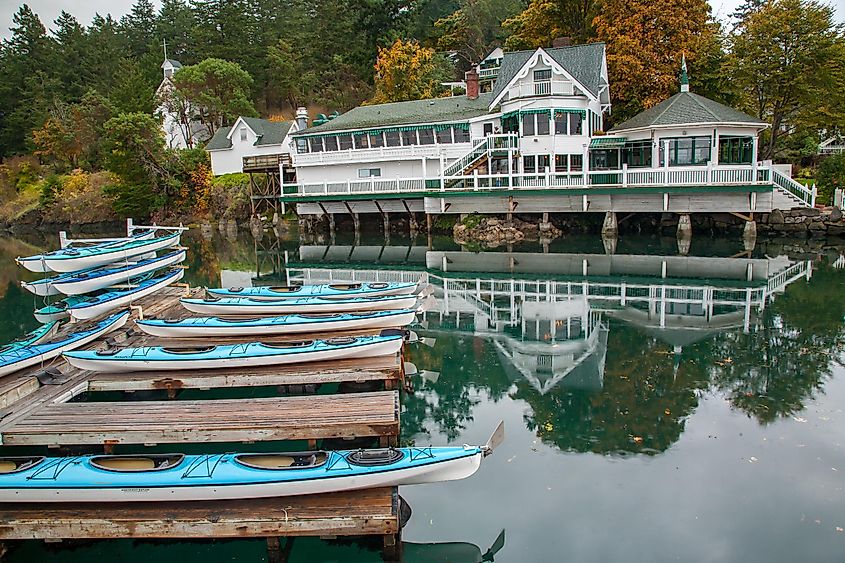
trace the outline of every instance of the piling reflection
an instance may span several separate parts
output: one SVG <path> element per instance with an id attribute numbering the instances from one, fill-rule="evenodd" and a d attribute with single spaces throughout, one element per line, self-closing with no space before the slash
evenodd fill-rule
<path id="1" fill-rule="evenodd" d="M 432 426 L 453 440 L 465 429 L 482 394 L 493 402 L 505 395 L 528 403 L 524 422 L 541 440 L 565 451 L 622 455 L 657 454 L 671 447 L 683 433 L 686 419 L 696 410 L 702 392 L 723 392 L 733 406 L 764 423 L 798 412 L 829 375 L 830 351 L 841 344 L 844 307 L 837 295 L 841 290 L 840 273 L 826 265 L 791 259 L 787 256 L 719 257 L 668 255 L 437 251 L 423 247 L 303 246 L 287 259 L 286 281 L 308 283 L 331 281 L 411 281 L 424 277 L 433 286 L 437 304 L 422 315 L 418 332 L 428 338 L 409 352 L 421 373 L 414 377 L 415 392 L 403 398 L 403 436 L 421 435 Z"/>

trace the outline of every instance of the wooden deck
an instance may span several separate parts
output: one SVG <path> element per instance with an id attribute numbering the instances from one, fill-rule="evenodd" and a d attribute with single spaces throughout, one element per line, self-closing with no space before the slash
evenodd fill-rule
<path id="1" fill-rule="evenodd" d="M 399 432 L 399 383 L 403 376 L 402 355 L 262 368 L 110 374 L 78 370 L 60 359 L 0 378 L 0 443 L 7 446 L 44 447 L 98 445 L 108 451 L 119 443 L 138 449 L 159 444 L 187 444 L 306 440 L 312 448 L 319 439 L 376 437 L 383 446 L 397 444 Z M 266 537 L 271 560 L 279 554 L 278 536 L 383 535 L 386 554 L 396 554 L 401 524 L 395 487 L 338 494 L 242 501 L 183 503 L 139 503 L 72 505 L 0 505 L 0 540 L 46 539 Z M 136 302 L 132 317 L 181 318 L 189 314 L 177 303 L 186 290 L 172 287 Z M 180 390 L 259 387 L 276 387 L 280 396 L 238 399 L 178 400 Z M 165 390 L 169 400 L 85 401 L 71 400 L 85 393 L 158 391 Z M 115 346 L 145 346 L 163 344 L 165 340 L 139 333 L 131 320 L 124 328 L 107 336 Z M 320 384 L 360 384 L 367 391 L 331 394 L 317 393 Z M 208 344 L 208 340 L 174 338 L 165 342 L 172 347 Z M 267 342 L 318 338 L 323 335 L 307 334 L 261 339 Z M 105 346 L 102 339 L 89 345 L 89 349 Z M 214 339 L 215 343 L 238 342 L 232 339 Z M 361 331 L 337 334 L 362 335 Z M 79 324 L 62 330 L 78 330 Z"/>
<path id="2" fill-rule="evenodd" d="M 327 438 L 397 437 L 399 429 L 398 391 L 383 391 L 366 393 L 225 400 L 182 401 L 78 402 L 45 405 L 12 424 L 2 428 L 3 443 L 7 445 L 52 446 L 83 444 L 136 444 L 315 440 Z"/>
<path id="3" fill-rule="evenodd" d="M 301 536 L 391 535 L 400 532 L 397 488 L 381 488 L 353 492 L 244 501 L 217 501 L 182 503 L 136 503 L 72 505 L 64 504 L 22 504 L 0 505 L 0 540 L 49 539 L 101 539 L 125 537 L 140 538 L 231 538 Z"/>

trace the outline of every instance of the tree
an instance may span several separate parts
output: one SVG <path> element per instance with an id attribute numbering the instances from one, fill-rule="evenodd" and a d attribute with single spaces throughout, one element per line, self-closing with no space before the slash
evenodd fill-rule
<path id="1" fill-rule="evenodd" d="M 510 33 L 504 46 L 510 50 L 551 46 L 553 40 L 559 37 L 570 37 L 575 44 L 585 43 L 594 37 L 593 20 L 599 9 L 599 3 L 595 0 L 532 0 L 526 9 L 519 14 L 503 22 L 502 26 Z"/>
<path id="2" fill-rule="evenodd" d="M 82 167 L 91 170 L 96 170 L 104 164 L 103 145 L 104 124 L 114 114 L 114 109 L 107 99 L 95 91 L 88 91 L 78 103 L 72 104 L 56 101 L 50 111 L 50 115 L 41 127 L 32 132 L 33 141 L 36 148 L 35 154 L 39 156 L 49 158 L 72 168 Z"/>
<path id="3" fill-rule="evenodd" d="M 250 89 L 253 81 L 249 74 L 236 63 L 213 58 L 208 58 L 195 65 L 186 66 L 174 75 L 174 84 L 178 93 L 190 103 L 196 115 L 211 135 L 220 127 L 235 120 L 239 116 L 258 116 L 250 97 Z"/>
<path id="4" fill-rule="evenodd" d="M 107 187 L 105 191 L 114 197 L 114 210 L 120 214 L 126 216 L 146 217 L 154 210 L 163 207 L 176 190 L 171 173 L 173 166 L 171 153 L 167 151 L 159 123 L 152 116 L 142 113 L 122 113 L 108 120 L 104 125 L 105 140 L 108 156 L 107 167 L 120 180 L 117 184 Z"/>
<path id="5" fill-rule="evenodd" d="M 607 60 L 612 102 L 614 106 L 614 122 L 622 121 L 645 109 L 655 105 L 678 91 L 678 75 L 683 54 L 690 64 L 691 76 L 695 77 L 702 54 L 713 49 L 718 39 L 716 26 L 710 19 L 710 9 L 706 0 L 604 0 L 600 14 L 593 21 L 599 41 L 607 42 Z"/>
<path id="6" fill-rule="evenodd" d="M 819 192 L 819 200 L 822 202 L 828 202 L 832 199 L 835 189 L 845 189 L 845 154 L 837 154 L 824 157 L 819 166 L 816 176 Z"/>
<path id="7" fill-rule="evenodd" d="M 439 35 L 437 45 L 440 50 L 455 52 L 463 61 L 466 68 L 481 61 L 494 46 L 500 45 L 504 38 L 501 22 L 519 12 L 522 3 L 517 0 L 463 0 L 460 8 L 450 15 L 435 22 L 435 27 Z"/>
<path id="8" fill-rule="evenodd" d="M 760 159 L 772 159 L 780 148 L 782 139 L 794 132 L 800 115 L 810 113 L 825 103 L 826 93 L 833 92 L 837 78 L 833 72 L 841 63 L 841 28 L 833 23 L 833 8 L 814 0 L 773 0 L 747 18 L 746 22 L 731 38 L 731 53 L 726 66 L 731 79 L 741 93 L 740 102 L 745 109 L 771 125 L 760 147 Z"/>
<path id="9" fill-rule="evenodd" d="M 267 66 L 269 78 L 269 86 L 279 97 L 287 101 L 292 107 L 296 107 L 304 103 L 306 99 L 305 93 L 313 90 L 316 77 L 312 69 L 308 69 L 302 52 L 287 41 L 280 39 L 276 45 L 270 47 L 267 52 Z"/>
<path id="10" fill-rule="evenodd" d="M 449 79 L 447 68 L 449 63 L 432 49 L 422 47 L 415 41 L 404 42 L 398 38 L 390 48 L 380 48 L 376 68 L 375 94 L 370 103 L 381 103 L 414 100 L 435 97 L 443 90 L 441 82 Z"/>

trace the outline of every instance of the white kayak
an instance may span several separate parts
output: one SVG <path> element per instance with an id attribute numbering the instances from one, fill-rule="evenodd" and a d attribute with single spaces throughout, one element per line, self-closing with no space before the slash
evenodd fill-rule
<path id="1" fill-rule="evenodd" d="M 341 299 L 317 297 L 266 301 L 243 298 L 199 299 L 191 298 L 184 298 L 180 301 L 185 308 L 194 313 L 213 315 L 281 315 L 288 314 L 356 312 L 387 310 L 414 309 L 417 304 L 417 297 L 413 295 L 401 295 L 370 298 Z"/>
<path id="2" fill-rule="evenodd" d="M 135 321 L 139 329 L 150 335 L 168 338 L 234 337 L 297 334 L 313 332 L 317 333 L 346 330 L 379 329 L 408 326 L 416 319 L 416 313 L 412 310 L 391 310 L 359 313 L 322 313 L 250 318 L 192 317 L 184 319 L 147 319 Z"/>
<path id="3" fill-rule="evenodd" d="M 178 245 L 181 237 L 181 231 L 168 235 L 147 240 L 137 238 L 84 248 L 77 248 L 71 247 L 55 251 L 42 255 L 17 259 L 18 263 L 34 271 L 74 272 L 126 260 L 152 252 Z"/>
<path id="4" fill-rule="evenodd" d="M 70 364 L 80 369 L 102 372 L 117 372 L 212 369 L 253 367 L 392 355 L 399 352 L 403 344 L 403 337 L 400 331 L 384 331 L 380 336 L 343 337 L 321 340 L 275 343 L 270 344 L 257 342 L 229 345 L 184 348 L 151 346 L 145 347 L 67 352 L 64 357 Z"/>
<path id="5" fill-rule="evenodd" d="M 127 237 L 108 240 L 95 244 L 73 244 L 67 247 L 47 253 L 25 257 L 17 257 L 15 262 L 31 271 L 41 273 L 47 273 L 55 271 L 47 265 L 46 260 L 50 257 L 77 256 L 80 251 L 85 251 L 88 253 L 102 249 L 111 249 L 115 248 L 135 245 L 141 241 L 146 241 L 151 239 L 155 236 L 155 232 L 151 230 L 140 230 L 135 233 Z M 84 269 L 92 266 L 79 267 L 76 270 Z"/>
<path id="6" fill-rule="evenodd" d="M 367 283 L 344 283 L 309 285 L 279 286 L 236 287 L 226 288 L 207 288 L 207 292 L 214 297 L 233 298 L 239 297 L 257 300 L 267 300 L 272 301 L 280 299 L 315 297 L 342 299 L 361 297 L 378 297 L 392 295 L 412 295 L 417 289 L 419 285 L 415 283 L 383 282 L 369 282 Z"/>
<path id="7" fill-rule="evenodd" d="M 78 272 L 71 272 L 30 282 L 21 282 L 21 286 L 38 296 L 69 295 L 80 295 L 108 287 L 116 284 L 127 283 L 131 279 L 149 272 L 182 262 L 185 258 L 185 250 L 175 250 L 159 257 L 154 253 L 150 256 L 142 256 L 136 257 L 131 261 L 120 262 Z"/>
<path id="8" fill-rule="evenodd" d="M 129 316 L 129 311 L 124 311 L 101 321 L 84 330 L 78 331 L 63 338 L 53 341 L 4 351 L 0 351 L 0 376 L 28 367 L 49 361 L 65 352 L 81 347 L 106 334 L 123 326 Z"/>
<path id="9" fill-rule="evenodd" d="M 78 302 L 67 307 L 67 311 L 73 320 L 83 320 L 90 319 L 115 309 L 129 304 L 155 292 L 181 279 L 184 275 L 184 268 L 174 268 L 144 280 L 136 285 L 123 289 L 111 289 L 92 297 L 81 298 Z"/>

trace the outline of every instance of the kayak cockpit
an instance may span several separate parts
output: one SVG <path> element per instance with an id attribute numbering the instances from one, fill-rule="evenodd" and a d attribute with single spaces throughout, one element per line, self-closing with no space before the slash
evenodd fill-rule
<path id="1" fill-rule="evenodd" d="M 363 449 L 352 452 L 347 457 L 347 461 L 353 465 L 364 466 L 381 466 L 393 464 L 402 459 L 404 455 L 400 450 L 393 448 L 381 448 L 379 449 Z"/>
<path id="2" fill-rule="evenodd" d="M 292 348 L 303 348 L 312 346 L 315 342 L 312 340 L 304 340 L 302 341 L 296 341 L 273 343 L 268 343 L 262 342 L 261 345 L 267 348 L 283 349 Z"/>
<path id="3" fill-rule="evenodd" d="M 327 286 L 334 290 L 341 291 L 348 291 L 359 290 L 363 286 L 359 283 L 357 284 L 331 284 Z"/>
<path id="4" fill-rule="evenodd" d="M 184 454 L 156 454 L 152 455 L 119 455 L 99 456 L 91 458 L 90 462 L 93 467 L 107 471 L 120 472 L 137 472 L 158 471 L 172 468 L 181 464 L 184 458 Z"/>
<path id="5" fill-rule="evenodd" d="M 316 451 L 312 452 L 280 453 L 242 454 L 234 456 L 235 461 L 240 464 L 251 468 L 265 470 L 294 469 L 314 468 L 325 464 L 328 458 L 327 452 L 321 451 Z"/>
<path id="6" fill-rule="evenodd" d="M 161 350 L 166 353 L 175 355 L 198 354 L 210 352 L 216 349 L 216 346 L 207 346 L 203 347 L 200 346 L 196 347 L 170 348 L 165 347 Z"/>
<path id="7" fill-rule="evenodd" d="M 302 286 L 274 286 L 267 289 L 270 291 L 276 293 L 296 293 L 302 291 Z"/>
<path id="8" fill-rule="evenodd" d="M 0 475 L 20 472 L 31 468 L 39 464 L 44 461 L 45 457 L 41 456 L 19 456 L 17 457 L 0 457 Z"/>

